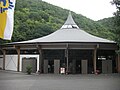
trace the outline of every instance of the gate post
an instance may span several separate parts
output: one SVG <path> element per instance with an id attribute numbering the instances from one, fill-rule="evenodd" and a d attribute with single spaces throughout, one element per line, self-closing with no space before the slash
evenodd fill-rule
<path id="1" fill-rule="evenodd" d="M 96 67 L 97 60 L 96 62 L 97 58 L 97 49 L 99 48 L 99 44 L 95 45 L 93 58 L 93 63 L 94 69 L 94 73 L 97 74 L 96 70 L 97 66 Z"/>
<path id="2" fill-rule="evenodd" d="M 39 73 L 43 73 L 43 65 L 44 67 L 43 63 L 42 52 L 41 46 L 39 45 L 35 46 L 37 47 L 39 54 Z"/>
<path id="3" fill-rule="evenodd" d="M 19 46 L 15 46 L 18 56 L 17 68 L 17 72 L 21 71 L 20 70 L 20 47 Z"/>

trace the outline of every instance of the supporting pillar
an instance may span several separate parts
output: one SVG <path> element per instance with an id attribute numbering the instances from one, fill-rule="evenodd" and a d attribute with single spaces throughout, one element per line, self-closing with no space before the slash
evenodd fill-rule
<path id="1" fill-rule="evenodd" d="M 66 66 L 67 64 L 66 69 L 66 74 L 70 73 L 69 72 L 69 62 L 68 49 L 68 43 L 66 46 L 66 64 L 67 62 Z"/>
<path id="2" fill-rule="evenodd" d="M 5 62 L 6 50 L 2 50 L 3 54 L 3 70 L 5 70 Z"/>
<path id="3" fill-rule="evenodd" d="M 118 55 L 118 73 L 120 73 L 120 55 Z"/>
<path id="4" fill-rule="evenodd" d="M 20 47 L 15 47 L 17 52 L 18 56 L 17 68 L 17 72 L 21 71 L 20 70 Z"/>
<path id="5" fill-rule="evenodd" d="M 40 73 L 43 73 L 43 65 L 42 54 L 42 50 L 40 48 L 39 53 L 39 69 Z"/>
<path id="6" fill-rule="evenodd" d="M 43 64 L 42 51 L 41 46 L 37 45 L 37 48 L 39 52 L 39 73 L 43 73 Z"/>
<path id="7" fill-rule="evenodd" d="M 97 60 L 96 56 L 97 52 L 97 48 L 95 46 L 94 53 L 93 63 L 94 67 L 94 73 L 96 73 L 96 58 Z"/>

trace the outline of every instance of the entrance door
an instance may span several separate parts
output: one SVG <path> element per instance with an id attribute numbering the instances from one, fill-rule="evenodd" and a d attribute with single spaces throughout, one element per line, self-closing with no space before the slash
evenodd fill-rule
<path id="1" fill-rule="evenodd" d="M 81 67 L 82 65 L 81 70 L 82 74 L 87 74 L 88 70 L 87 72 L 88 64 L 87 60 L 82 60 Z"/>
<path id="2" fill-rule="evenodd" d="M 76 60 L 76 73 L 79 74 L 81 73 L 81 60 Z"/>
<path id="3" fill-rule="evenodd" d="M 30 66 L 28 65 L 32 66 L 32 73 L 36 73 L 37 69 L 37 59 L 35 58 L 22 58 L 22 72 L 25 72 L 25 74 L 27 70 L 26 67 Z"/>
<path id="4" fill-rule="evenodd" d="M 73 66 L 72 64 L 73 69 L 72 67 L 72 73 L 75 74 L 76 72 L 76 60 L 72 60 Z"/>
<path id="5" fill-rule="evenodd" d="M 60 60 L 54 60 L 54 74 L 59 74 L 60 68 Z"/>
<path id="6" fill-rule="evenodd" d="M 112 73 L 112 60 L 103 60 L 102 63 L 102 73 L 106 74 L 107 73 Z"/>
<path id="7" fill-rule="evenodd" d="M 59 74 L 60 66 L 60 60 L 44 60 L 44 73 L 52 73 Z"/>
<path id="8" fill-rule="evenodd" d="M 54 73 L 54 60 L 48 60 L 48 73 Z"/>
<path id="9" fill-rule="evenodd" d="M 112 73 L 112 60 L 107 60 L 108 68 L 107 66 L 108 72 L 108 73 Z"/>
<path id="10" fill-rule="evenodd" d="M 48 60 L 44 60 L 44 73 L 47 74 L 48 72 Z"/>

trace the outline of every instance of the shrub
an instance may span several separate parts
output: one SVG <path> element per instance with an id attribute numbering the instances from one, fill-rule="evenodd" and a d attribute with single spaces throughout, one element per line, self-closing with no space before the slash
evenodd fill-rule
<path id="1" fill-rule="evenodd" d="M 29 64 L 26 68 L 27 72 L 27 74 L 31 74 L 32 70 L 32 66 L 30 65 Z"/>

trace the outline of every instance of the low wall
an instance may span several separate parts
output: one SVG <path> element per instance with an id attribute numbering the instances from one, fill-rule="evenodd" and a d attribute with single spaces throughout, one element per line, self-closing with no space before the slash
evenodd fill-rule
<path id="1" fill-rule="evenodd" d="M 10 70 L 17 71 L 17 65 L 18 55 L 6 55 L 5 58 L 5 70 Z M 20 55 L 20 71 L 22 71 L 22 58 L 27 57 L 25 58 L 35 57 L 37 60 L 37 72 L 39 69 L 39 55 Z M 4 58 L 0 58 L 0 67 L 3 67 L 3 59 Z M 2 55 L 0 55 L 0 57 L 2 57 Z"/>

